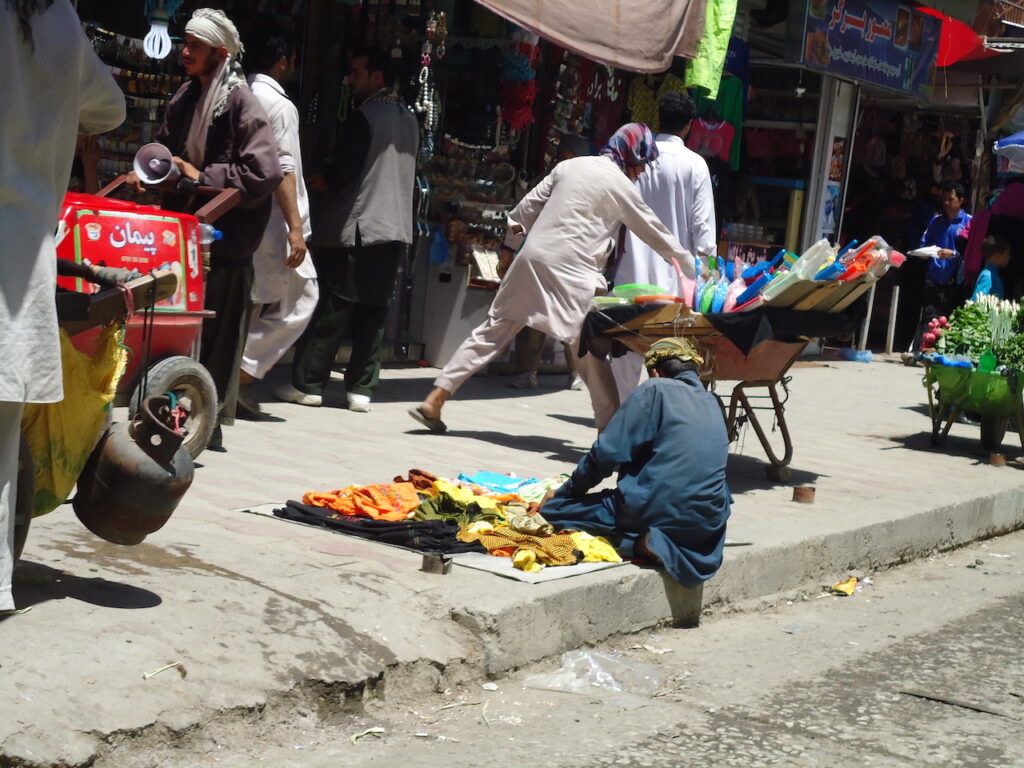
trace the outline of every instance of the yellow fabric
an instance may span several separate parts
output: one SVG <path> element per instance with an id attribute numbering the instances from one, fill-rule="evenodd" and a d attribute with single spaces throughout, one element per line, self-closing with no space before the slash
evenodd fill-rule
<path id="1" fill-rule="evenodd" d="M 602 537 L 596 537 L 584 532 L 573 532 L 571 536 L 576 549 L 584 554 L 582 562 L 610 562 L 615 563 L 622 562 L 622 558 L 611 544 Z"/>
<path id="2" fill-rule="evenodd" d="M 574 541 L 569 534 L 558 534 L 550 536 L 536 536 L 518 532 L 506 526 L 501 525 L 487 529 L 484 522 L 462 528 L 457 535 L 460 540 L 466 542 L 478 541 L 490 552 L 511 547 L 516 548 L 516 554 L 522 550 L 529 550 L 535 553 L 538 561 L 547 565 L 571 565 L 577 563 L 578 559 Z"/>
<path id="3" fill-rule="evenodd" d="M 645 366 L 649 368 L 654 366 L 659 361 L 670 358 L 677 358 L 683 361 L 692 361 L 698 365 L 704 364 L 704 360 L 697 352 L 695 347 L 689 340 L 682 337 L 666 337 L 655 342 L 651 345 L 644 357 Z"/>
<path id="4" fill-rule="evenodd" d="M 33 516 L 41 516 L 54 510 L 67 499 L 98 439 L 127 361 L 127 353 L 122 344 L 123 326 L 117 324 L 106 327 L 97 339 L 95 350 L 92 356 L 76 350 L 64 329 L 60 330 L 61 358 L 64 400 L 54 403 L 31 403 L 26 405 L 21 426 L 34 463 L 35 490 Z"/>
<path id="5" fill-rule="evenodd" d="M 513 566 L 518 569 L 530 573 L 537 573 L 544 569 L 544 565 L 538 561 L 536 553 L 533 550 L 521 549 L 516 551 L 512 558 Z"/>
<path id="6" fill-rule="evenodd" d="M 454 484 L 442 479 L 438 479 L 432 484 L 436 493 L 448 493 L 455 502 L 467 504 L 476 502 L 482 510 L 499 510 L 499 505 L 503 506 L 510 501 L 523 501 L 520 497 L 514 494 L 478 495 L 468 488 Z"/>

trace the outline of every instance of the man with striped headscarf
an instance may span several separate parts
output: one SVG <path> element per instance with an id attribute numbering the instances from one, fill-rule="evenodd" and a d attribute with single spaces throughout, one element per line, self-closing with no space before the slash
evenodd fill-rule
<path id="1" fill-rule="evenodd" d="M 668 262 L 678 259 L 684 272 L 694 275 L 694 257 L 673 237 L 641 197 L 633 183 L 658 155 L 653 136 L 646 124 L 628 123 L 617 130 L 597 157 L 576 157 L 560 162 L 507 216 L 511 233 L 525 233 L 525 242 L 509 265 L 486 319 L 460 346 L 435 381 L 435 385 L 422 403 L 408 410 L 410 416 L 437 434 L 447 429 L 440 416 L 444 404 L 467 379 L 493 359 L 524 326 L 539 330 L 556 339 L 576 345 L 594 296 L 608 291 L 603 274 L 616 233 L 623 224 L 635 232 Z M 602 430 L 620 404 L 610 366 L 589 353 L 578 360 L 579 371 L 589 389 L 597 428 Z"/>
<path id="2" fill-rule="evenodd" d="M 264 234 L 271 210 L 271 196 L 283 178 L 275 137 L 264 110 L 247 85 L 239 62 L 243 49 L 235 24 L 221 11 L 203 8 L 196 10 L 185 26 L 181 63 L 190 78 L 169 101 L 154 140 L 168 146 L 181 173 L 177 193 L 166 196 L 163 205 L 172 210 L 196 210 L 202 202 L 190 194 L 200 185 L 241 190 L 241 203 L 215 223 L 224 236 L 212 245 L 210 270 L 206 277 L 205 307 L 217 313 L 204 321 L 200 360 L 213 376 L 221 411 L 212 446 L 217 447 L 220 424 L 231 424 L 234 420 L 240 360 L 247 333 L 253 272 L 252 257 Z M 129 179 L 142 188 L 133 173 Z"/>
<path id="3" fill-rule="evenodd" d="M 731 498 L 725 475 L 729 441 L 721 406 L 701 382 L 697 371 L 704 361 L 687 338 L 665 338 L 654 343 L 644 357 L 650 378 L 629 395 L 588 452 L 578 464 L 570 479 L 543 505 L 542 514 L 555 528 L 582 529 L 611 537 L 624 557 L 638 557 L 660 564 L 674 580 L 691 588 L 712 577 L 721 565 Z M 615 489 L 589 492 L 617 469 L 618 477 Z"/>

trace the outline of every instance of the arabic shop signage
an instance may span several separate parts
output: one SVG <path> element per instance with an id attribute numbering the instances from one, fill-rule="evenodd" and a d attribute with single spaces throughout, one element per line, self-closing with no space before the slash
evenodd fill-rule
<path id="1" fill-rule="evenodd" d="M 936 58 L 938 53 L 941 27 L 940 20 L 917 11 L 911 6 L 892 0 L 808 0 L 807 13 L 801 41 L 800 61 L 809 67 L 839 76 L 884 87 L 924 98 L 930 96 Z"/>

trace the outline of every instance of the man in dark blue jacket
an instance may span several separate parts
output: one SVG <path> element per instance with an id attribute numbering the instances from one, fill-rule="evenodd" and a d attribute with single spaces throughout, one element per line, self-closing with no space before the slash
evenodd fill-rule
<path id="1" fill-rule="evenodd" d="M 644 359 L 651 377 L 627 398 L 568 480 L 543 507 L 542 515 L 557 528 L 588 529 L 622 541 L 618 549 L 627 557 L 638 556 L 660 563 L 674 580 L 685 586 L 693 587 L 713 576 L 721 564 L 731 500 L 725 474 L 729 443 L 722 411 L 714 396 L 703 387 L 696 370 L 703 361 L 686 338 L 667 338 L 653 343 Z M 588 492 L 618 468 L 617 488 L 593 493 Z"/>

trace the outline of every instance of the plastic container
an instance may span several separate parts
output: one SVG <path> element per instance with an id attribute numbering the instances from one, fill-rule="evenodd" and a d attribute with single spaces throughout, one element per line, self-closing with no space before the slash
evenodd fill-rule
<path id="1" fill-rule="evenodd" d="M 595 296 L 592 301 L 595 308 L 604 308 L 608 307 L 629 305 L 631 301 L 625 298 L 613 296 Z"/>
<path id="2" fill-rule="evenodd" d="M 611 292 L 611 296 L 631 300 L 637 296 L 670 293 L 669 289 L 664 287 L 650 284 L 625 284 L 627 285 L 616 286 Z"/>
<path id="3" fill-rule="evenodd" d="M 768 274 L 764 274 L 752 284 L 742 293 L 736 299 L 736 306 L 738 307 L 759 296 L 765 288 L 772 280 L 772 276 Z"/>

